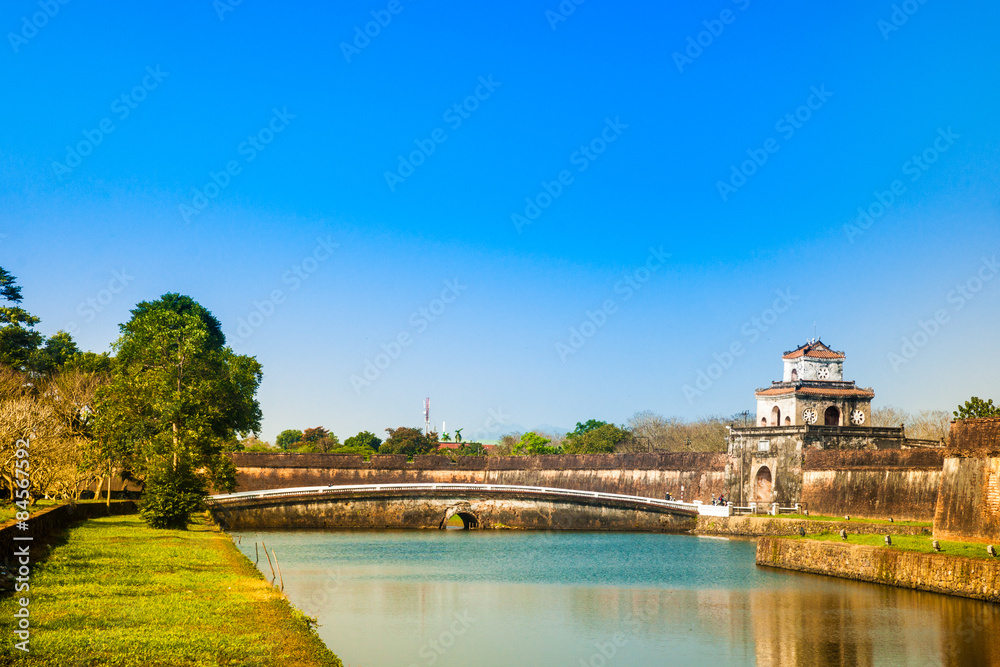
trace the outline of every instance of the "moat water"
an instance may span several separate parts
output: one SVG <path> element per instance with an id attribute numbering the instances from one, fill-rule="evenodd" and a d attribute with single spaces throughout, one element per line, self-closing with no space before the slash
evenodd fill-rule
<path id="1" fill-rule="evenodd" d="M 329 531 L 239 532 L 242 553 L 255 560 L 255 541 L 276 551 L 289 600 L 317 620 L 322 640 L 350 667 L 471 666 L 601 666 L 860 665 L 1000 665 L 1000 605 L 858 582 L 756 567 L 754 541 L 664 534 L 464 531 Z M 271 570 L 261 550 L 258 566 L 270 580 Z"/>

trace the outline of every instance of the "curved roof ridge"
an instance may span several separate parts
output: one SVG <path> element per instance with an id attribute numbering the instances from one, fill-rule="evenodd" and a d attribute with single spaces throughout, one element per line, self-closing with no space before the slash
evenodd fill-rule
<path id="1" fill-rule="evenodd" d="M 845 359 L 845 354 L 841 351 L 836 351 L 825 344 L 819 339 L 809 341 L 792 351 L 785 352 L 782 359 L 792 359 L 799 358 L 804 356 L 816 358 L 839 359 Z"/>

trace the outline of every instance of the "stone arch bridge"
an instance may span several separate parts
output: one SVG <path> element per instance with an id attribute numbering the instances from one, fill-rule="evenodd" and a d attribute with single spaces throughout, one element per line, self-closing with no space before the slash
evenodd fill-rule
<path id="1" fill-rule="evenodd" d="M 693 529 L 699 512 L 709 509 L 698 504 L 627 495 L 545 487 L 489 484 L 411 483 L 305 487 L 263 490 L 212 496 L 208 499 L 210 511 L 223 528 L 229 530 L 320 528 L 410 528 L 441 529 L 457 514 L 467 529 L 505 529 L 650 531 L 679 532 Z"/>

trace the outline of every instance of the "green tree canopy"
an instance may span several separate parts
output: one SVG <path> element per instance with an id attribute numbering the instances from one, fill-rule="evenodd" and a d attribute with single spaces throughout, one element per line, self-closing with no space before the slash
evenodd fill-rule
<path id="1" fill-rule="evenodd" d="M 369 431 L 363 431 L 344 440 L 344 447 L 361 448 L 369 448 L 375 452 L 379 451 L 382 440 Z"/>
<path id="2" fill-rule="evenodd" d="M 535 455 L 559 453 L 556 448 L 546 446 L 551 440 L 540 435 L 534 432 L 527 432 L 522 435 L 518 443 L 513 447 L 512 454 L 517 455 Z"/>
<path id="3" fill-rule="evenodd" d="M 604 453 L 614 453 L 619 445 L 631 442 L 634 436 L 629 430 L 610 424 L 604 424 L 586 431 L 581 435 L 565 441 L 564 452 L 571 454 Z"/>
<path id="4" fill-rule="evenodd" d="M 435 431 L 427 435 L 417 428 L 401 427 L 395 429 L 387 428 L 388 438 L 383 442 L 378 450 L 380 454 L 404 454 L 408 456 L 426 454 L 438 446 L 438 435 Z"/>
<path id="5" fill-rule="evenodd" d="M 42 334 L 34 330 L 34 326 L 40 322 L 39 318 L 31 315 L 18 305 L 22 300 L 21 288 L 17 285 L 15 276 L 0 266 L 0 298 L 8 304 L 0 306 L 0 363 L 18 370 L 29 370 L 31 358 L 44 340 Z"/>
<path id="6" fill-rule="evenodd" d="M 99 392 L 98 419 L 106 444 L 139 479 L 143 480 L 151 502 L 143 505 L 143 515 L 151 525 L 183 527 L 199 503 L 204 490 L 209 484 L 219 490 L 231 490 L 235 483 L 235 470 L 230 459 L 222 455 L 225 444 L 238 435 L 260 431 L 261 411 L 255 395 L 263 374 L 256 358 L 235 354 L 225 343 L 218 320 L 190 297 L 168 293 L 156 301 L 137 304 L 129 322 L 120 326 L 121 335 L 113 346 L 118 356 L 110 383 Z"/>
<path id="7" fill-rule="evenodd" d="M 43 346 L 35 350 L 31 358 L 30 365 L 33 371 L 42 374 L 49 375 L 64 368 L 76 357 L 81 354 L 70 334 L 64 331 L 60 331 L 46 340 Z"/>
<path id="8" fill-rule="evenodd" d="M 110 374 L 114 366 L 115 359 L 107 353 L 99 354 L 87 351 L 88 352 L 80 352 L 74 355 L 67 361 L 63 367 L 63 371 L 78 371 L 93 374 Z"/>
<path id="9" fill-rule="evenodd" d="M 276 438 L 275 443 L 278 448 L 284 451 L 288 451 L 289 448 L 300 441 L 303 435 L 302 431 L 294 429 L 289 429 L 281 432 Z"/>
<path id="10" fill-rule="evenodd" d="M 607 422 L 593 419 L 590 419 L 583 423 L 577 422 L 574 430 L 567 434 L 566 438 L 571 438 L 581 436 L 603 426 L 607 425 Z"/>
<path id="11" fill-rule="evenodd" d="M 296 451 L 302 453 L 328 453 L 340 446 L 340 442 L 338 437 L 323 427 L 320 426 L 307 429 L 303 432 Z"/>
<path id="12" fill-rule="evenodd" d="M 963 405 L 958 406 L 958 409 L 952 414 L 958 419 L 965 419 L 984 418 L 1000 416 L 1000 406 L 995 406 L 992 399 L 984 400 L 974 396 Z"/>

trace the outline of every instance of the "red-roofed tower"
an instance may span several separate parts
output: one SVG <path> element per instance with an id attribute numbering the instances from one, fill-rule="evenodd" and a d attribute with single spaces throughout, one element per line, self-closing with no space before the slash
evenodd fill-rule
<path id="1" fill-rule="evenodd" d="M 863 426 L 870 423 L 873 389 L 857 387 L 853 381 L 844 381 L 843 374 L 844 353 L 832 349 L 819 340 L 812 340 L 783 355 L 783 379 L 756 391 L 757 405 L 757 425 L 762 427 L 812 425 L 837 426 Z"/>

